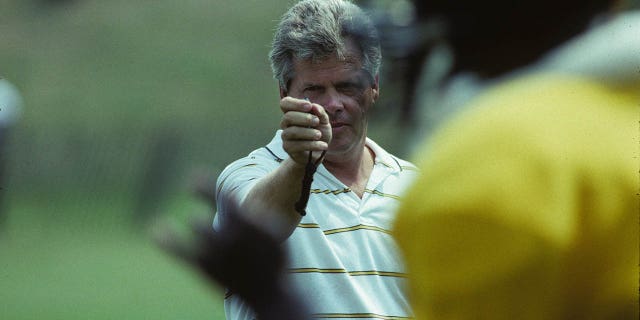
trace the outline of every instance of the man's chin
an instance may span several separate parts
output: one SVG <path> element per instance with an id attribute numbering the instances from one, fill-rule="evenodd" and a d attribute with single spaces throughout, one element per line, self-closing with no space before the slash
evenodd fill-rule
<path id="1" fill-rule="evenodd" d="M 340 125 L 342 126 L 332 127 L 332 135 L 335 137 L 337 135 L 343 134 L 350 128 L 346 125 Z"/>
<path id="2" fill-rule="evenodd" d="M 356 146 L 352 143 L 340 143 L 343 141 L 335 141 L 335 140 L 329 145 L 329 149 L 327 152 L 327 156 L 330 156 L 336 159 L 347 157 L 352 153 L 355 152 Z"/>

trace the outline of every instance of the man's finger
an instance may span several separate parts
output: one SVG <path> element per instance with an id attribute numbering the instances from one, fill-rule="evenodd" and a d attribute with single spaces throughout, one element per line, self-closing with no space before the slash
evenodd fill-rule
<path id="1" fill-rule="evenodd" d="M 284 129 L 282 133 L 282 140 L 302 140 L 313 141 L 320 140 L 322 136 L 321 131 L 313 128 L 309 128 L 303 127 L 296 126 L 290 127 Z"/>
<path id="2" fill-rule="evenodd" d="M 308 101 L 303 99 L 299 99 L 291 97 L 286 97 L 280 100 L 280 106 L 283 113 L 289 112 L 289 111 L 310 112 L 312 108 L 312 104 Z"/>
<path id="3" fill-rule="evenodd" d="M 308 151 L 322 151 L 327 150 L 328 144 L 324 141 L 316 141 L 294 140 L 290 140 L 286 141 L 283 141 L 283 147 L 290 155 L 301 154 L 300 160 L 302 164 L 306 162 L 306 158 L 304 155 Z"/>
<path id="4" fill-rule="evenodd" d="M 315 115 L 310 113 L 295 111 L 287 111 L 283 116 L 281 122 L 281 128 L 283 129 L 294 126 L 307 127 L 314 127 L 320 124 L 320 119 Z"/>
<path id="5" fill-rule="evenodd" d="M 322 106 L 318 104 L 312 104 L 312 109 L 311 107 L 310 113 L 316 115 L 314 116 L 318 117 L 319 123 L 317 124 L 321 125 L 325 125 L 330 123 L 330 119 L 328 114 Z"/>

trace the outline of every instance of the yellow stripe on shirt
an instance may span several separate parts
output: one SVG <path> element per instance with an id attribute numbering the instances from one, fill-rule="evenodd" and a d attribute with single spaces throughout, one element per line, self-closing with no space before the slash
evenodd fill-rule
<path id="1" fill-rule="evenodd" d="M 344 318 L 357 319 L 370 318 L 386 320 L 392 320 L 411 319 L 414 317 L 381 315 L 372 313 L 321 313 L 319 314 L 313 314 L 312 317 L 318 319 L 329 319 Z"/>
<path id="2" fill-rule="evenodd" d="M 382 233 L 391 234 L 391 231 L 379 227 L 360 224 L 360 225 L 353 226 L 333 229 L 321 231 L 326 235 L 336 234 L 338 233 L 349 232 L 359 230 L 368 230 L 382 232 Z M 306 229 L 318 229 L 321 227 L 315 223 L 301 223 L 296 227 Z"/>
<path id="3" fill-rule="evenodd" d="M 389 234 L 391 234 L 391 231 L 381 228 L 380 227 L 364 225 L 361 224 L 359 225 L 349 227 L 333 229 L 324 231 L 324 234 L 327 235 L 345 232 L 348 232 L 358 230 L 368 230 L 377 231 Z"/>
<path id="4" fill-rule="evenodd" d="M 405 278 L 407 277 L 406 273 L 386 271 L 369 270 L 367 271 L 350 271 L 343 269 L 333 269 L 311 268 L 293 268 L 288 270 L 289 273 L 296 273 L 300 274 L 307 273 L 312 273 L 335 274 L 346 274 L 350 276 L 377 276 L 392 277 Z"/>
<path id="5" fill-rule="evenodd" d="M 380 196 L 394 199 L 399 200 L 400 198 L 399 196 L 391 194 L 387 194 L 379 191 L 377 190 L 365 189 L 364 191 L 365 193 L 369 193 Z"/>

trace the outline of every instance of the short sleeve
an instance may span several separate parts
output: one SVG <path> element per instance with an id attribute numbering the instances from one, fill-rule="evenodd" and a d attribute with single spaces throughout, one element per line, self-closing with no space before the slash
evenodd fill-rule
<path id="1" fill-rule="evenodd" d="M 217 180 L 216 187 L 216 196 L 217 212 L 214 221 L 214 228 L 217 228 L 224 220 L 231 203 L 236 203 L 242 202 L 253 186 L 263 177 L 277 168 L 281 160 L 275 157 L 265 150 L 258 149 L 246 157 L 235 161 L 229 165 L 222 171 Z"/>

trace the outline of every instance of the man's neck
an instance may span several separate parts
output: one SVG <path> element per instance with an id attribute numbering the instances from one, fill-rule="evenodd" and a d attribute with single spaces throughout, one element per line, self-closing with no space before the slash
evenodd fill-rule
<path id="1" fill-rule="evenodd" d="M 375 160 L 375 154 L 366 145 L 357 152 L 352 152 L 347 154 L 333 155 L 327 155 L 326 159 L 322 163 L 328 171 L 332 173 L 335 177 L 347 186 L 361 198 L 363 194 L 371 173 L 373 169 L 373 165 Z"/>

